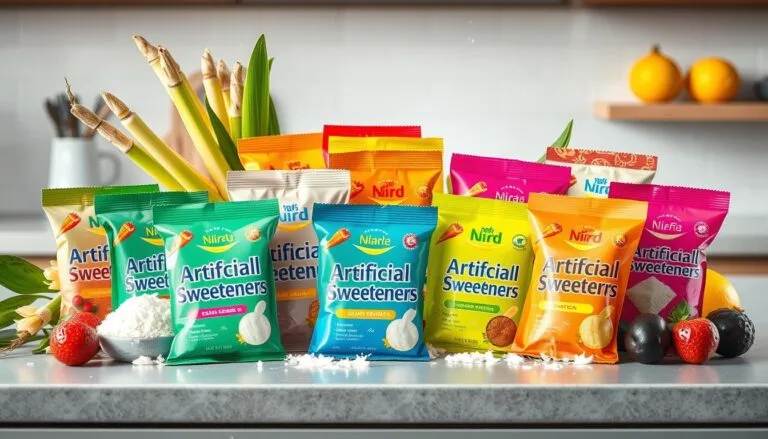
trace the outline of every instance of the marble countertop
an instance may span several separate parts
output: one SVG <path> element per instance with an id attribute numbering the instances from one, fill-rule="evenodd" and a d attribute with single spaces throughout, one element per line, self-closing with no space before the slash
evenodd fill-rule
<path id="1" fill-rule="evenodd" d="M 55 255 L 55 242 L 47 220 L 42 214 L 34 217 L 0 217 L 0 254 L 11 254 L 30 257 L 41 256 L 45 257 Z M 709 255 L 721 256 L 768 255 L 768 230 L 765 226 L 766 218 L 759 216 L 741 216 L 731 215 L 726 220 L 721 231 L 708 251 Z"/>
<path id="2" fill-rule="evenodd" d="M 756 344 L 744 357 L 733 359 L 714 358 L 702 366 L 675 363 L 648 365 L 628 362 L 617 365 L 564 366 L 557 370 L 539 366 L 522 367 L 503 364 L 466 366 L 449 364 L 443 359 L 425 363 L 407 362 L 375 362 L 363 370 L 306 370 L 276 362 L 263 363 L 262 371 L 255 362 L 185 366 L 135 366 L 104 359 L 92 361 L 84 367 L 66 367 L 47 355 L 34 356 L 25 348 L 0 359 L 0 425 L 39 426 L 67 423 L 82 425 L 122 425 L 126 424 L 275 426 L 328 425 L 466 426 L 557 425 L 641 426 L 666 424 L 679 426 L 768 424 L 768 336 L 764 335 L 768 317 L 756 311 L 768 308 L 768 277 L 740 276 L 731 278 L 741 295 L 742 306 L 752 314 L 758 333 Z"/>
<path id="3" fill-rule="evenodd" d="M 135 423 L 272 425 L 279 424 L 426 424 L 430 425 L 467 424 L 686 424 L 735 424 L 768 422 L 768 338 L 762 340 L 746 357 L 732 360 L 716 359 L 704 366 L 673 364 L 652 366 L 639 364 L 567 366 L 555 371 L 541 366 L 525 367 L 497 363 L 493 365 L 453 366 L 441 359 L 429 363 L 381 362 L 359 371 L 304 370 L 278 362 L 264 363 L 262 371 L 253 363 L 183 366 L 138 366 L 93 360 L 87 367 L 73 368 L 58 363 L 50 356 L 31 356 L 21 352 L 0 361 L 0 424 L 72 423 L 127 424 Z"/>

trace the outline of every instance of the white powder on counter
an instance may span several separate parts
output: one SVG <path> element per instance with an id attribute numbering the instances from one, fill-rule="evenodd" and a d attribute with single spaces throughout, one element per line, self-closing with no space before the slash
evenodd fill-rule
<path id="1" fill-rule="evenodd" d="M 159 298 L 155 295 L 142 295 L 133 297 L 127 300 L 114 311 L 107 315 L 103 322 L 97 328 L 98 335 L 127 338 L 153 338 L 173 335 L 170 313 L 170 301 Z"/>
<path id="2" fill-rule="evenodd" d="M 450 354 L 445 356 L 445 361 L 449 364 L 454 365 L 458 364 L 465 365 L 471 365 L 480 364 L 493 365 L 500 361 L 500 359 L 495 357 L 492 351 L 488 351 L 484 353 L 478 352 L 473 352 Z"/>
<path id="3" fill-rule="evenodd" d="M 154 361 L 150 357 L 141 355 L 143 356 L 141 356 L 133 360 L 132 363 L 134 365 L 141 366 L 145 366 L 154 365 Z"/>
<path id="4" fill-rule="evenodd" d="M 367 369 L 370 364 L 368 359 L 368 355 L 358 355 L 353 359 L 345 359 L 335 360 L 331 357 L 321 355 L 305 354 L 303 355 L 289 355 L 286 357 L 285 364 L 300 369 L 342 370 L 360 370 Z"/>

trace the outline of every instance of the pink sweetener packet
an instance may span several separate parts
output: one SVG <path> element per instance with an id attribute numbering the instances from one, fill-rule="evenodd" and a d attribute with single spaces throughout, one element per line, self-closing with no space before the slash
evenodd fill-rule
<path id="1" fill-rule="evenodd" d="M 450 164 L 450 184 L 452 194 L 495 199 L 526 203 L 529 193 L 566 194 L 570 185 L 571 171 L 570 167 L 509 159 L 477 156 L 453 153 Z"/>
<path id="2" fill-rule="evenodd" d="M 614 182 L 610 184 L 609 197 L 644 201 L 648 201 L 648 214 L 641 239 L 633 260 L 621 320 L 625 324 L 631 323 L 640 313 L 652 313 L 660 315 L 666 319 L 687 313 L 693 318 L 701 315 L 707 265 L 706 250 L 718 233 L 729 209 L 730 193 L 725 191 L 645 184 L 634 184 Z"/>

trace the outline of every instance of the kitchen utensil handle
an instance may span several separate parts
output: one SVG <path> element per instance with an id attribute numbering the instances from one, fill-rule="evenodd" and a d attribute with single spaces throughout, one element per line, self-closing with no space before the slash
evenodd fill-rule
<path id="1" fill-rule="evenodd" d="M 104 181 L 100 184 L 105 185 L 115 185 L 120 178 L 121 174 L 121 165 L 119 157 L 115 153 L 99 151 L 97 154 L 98 161 L 100 162 L 104 160 L 111 162 L 112 169 L 109 178 L 104 179 Z"/>

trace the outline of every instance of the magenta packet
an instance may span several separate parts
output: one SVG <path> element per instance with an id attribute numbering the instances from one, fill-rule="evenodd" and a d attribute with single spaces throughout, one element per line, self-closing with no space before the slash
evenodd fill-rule
<path id="1" fill-rule="evenodd" d="M 454 153 L 451 158 L 450 171 L 451 194 L 496 199 L 526 203 L 530 193 L 566 194 L 570 185 L 571 167 L 554 165 L 510 159 L 474 156 Z"/>
<path id="2" fill-rule="evenodd" d="M 719 231 L 729 209 L 730 192 L 703 189 L 645 184 L 633 184 L 612 182 L 609 191 L 609 198 L 621 198 L 648 202 L 648 214 L 643 233 L 632 264 L 621 321 L 630 324 L 640 313 L 655 313 L 665 318 L 687 312 L 692 317 L 700 316 L 707 270 L 706 249 L 712 242 Z"/>

